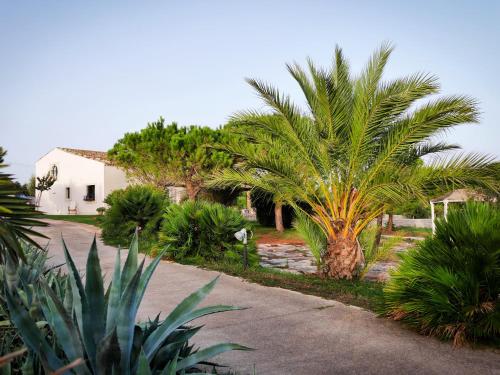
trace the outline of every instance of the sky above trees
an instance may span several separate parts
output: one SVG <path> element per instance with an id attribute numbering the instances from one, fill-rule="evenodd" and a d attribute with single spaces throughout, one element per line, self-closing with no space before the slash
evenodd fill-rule
<path id="1" fill-rule="evenodd" d="M 447 142 L 461 144 L 466 151 L 476 151 L 500 156 L 500 112 L 499 97 L 500 77 L 498 73 L 500 26 L 500 3 L 496 1 L 429 1 L 414 2 L 386 1 L 345 2 L 335 1 L 185 1 L 114 2 L 0 1 L 0 111 L 1 145 L 9 151 L 6 160 L 12 166 L 8 169 L 24 183 L 34 171 L 34 161 L 56 146 L 108 150 L 125 132 L 139 130 L 160 116 L 183 125 L 199 124 L 215 127 L 226 122 L 231 113 L 245 108 L 259 108 L 263 105 L 244 81 L 245 77 L 260 78 L 301 100 L 297 86 L 286 71 L 285 62 L 303 62 L 308 55 L 320 65 L 326 65 L 332 60 L 335 44 L 342 46 L 354 72 L 359 71 L 374 49 L 384 41 L 392 42 L 397 47 L 387 68 L 386 79 L 421 71 L 439 76 L 442 94 L 467 94 L 478 99 L 482 113 L 480 124 L 453 130 L 448 136 Z"/>

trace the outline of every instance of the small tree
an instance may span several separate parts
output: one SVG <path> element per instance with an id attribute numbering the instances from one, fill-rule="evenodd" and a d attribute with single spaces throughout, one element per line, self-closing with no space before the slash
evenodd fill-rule
<path id="1" fill-rule="evenodd" d="M 209 146 L 222 142 L 226 132 L 205 127 L 192 126 L 188 127 L 180 127 L 175 123 L 166 126 L 164 119 L 160 117 L 158 121 L 148 124 L 146 128 L 134 133 L 126 133 L 113 147 L 108 153 L 111 159 L 115 161 L 120 167 L 124 168 L 131 177 L 141 183 L 151 184 L 163 190 L 166 186 L 179 185 L 185 186 L 189 200 L 194 200 L 202 189 L 206 178 L 212 171 L 232 165 L 232 157 L 226 152 L 215 149 Z"/>
<path id="2" fill-rule="evenodd" d="M 33 174 L 26 185 L 26 187 L 27 195 L 33 197 L 36 195 L 36 178 Z"/>
<path id="3" fill-rule="evenodd" d="M 36 177 L 37 181 L 35 188 L 38 192 L 38 196 L 36 197 L 36 201 L 35 205 L 39 208 L 43 191 L 49 191 L 57 180 L 57 177 L 51 172 L 53 171 L 49 171 L 45 176 L 40 177 Z"/>

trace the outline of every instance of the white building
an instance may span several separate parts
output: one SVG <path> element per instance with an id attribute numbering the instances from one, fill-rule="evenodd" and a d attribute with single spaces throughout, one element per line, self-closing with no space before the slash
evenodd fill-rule
<path id="1" fill-rule="evenodd" d="M 114 190 L 127 187 L 127 179 L 124 171 L 112 165 L 108 159 L 106 152 L 64 148 L 55 148 L 36 162 L 36 177 L 43 177 L 50 171 L 57 175 L 57 179 L 51 189 L 42 193 L 39 210 L 48 214 L 66 214 L 70 213 L 83 214 L 96 214 L 96 208 L 105 206 L 104 200 L 108 194 Z"/>

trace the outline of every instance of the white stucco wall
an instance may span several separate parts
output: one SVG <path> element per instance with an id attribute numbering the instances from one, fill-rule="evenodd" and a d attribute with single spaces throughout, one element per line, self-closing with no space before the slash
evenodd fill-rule
<path id="1" fill-rule="evenodd" d="M 127 185 L 125 174 L 123 171 L 115 167 L 107 166 L 102 162 L 90 159 L 56 148 L 41 158 L 36 163 L 36 177 L 44 176 L 51 169 L 53 165 L 57 165 L 58 173 L 57 180 L 50 191 L 43 192 L 39 207 L 40 211 L 50 214 L 68 214 L 68 208 L 73 200 L 76 204 L 77 214 L 95 214 L 98 207 L 105 206 L 104 201 L 105 197 L 113 190 L 126 187 Z M 95 201 L 85 201 L 84 197 L 87 193 L 87 185 L 95 185 Z M 66 199 L 66 188 L 70 187 L 70 199 Z"/>

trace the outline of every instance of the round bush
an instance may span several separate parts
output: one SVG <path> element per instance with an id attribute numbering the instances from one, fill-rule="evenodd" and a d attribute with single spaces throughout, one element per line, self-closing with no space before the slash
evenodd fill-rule
<path id="1" fill-rule="evenodd" d="M 180 205 L 171 205 L 165 210 L 160 235 L 160 246 L 169 248 L 168 255 L 175 260 L 184 260 L 188 258 L 198 258 L 207 260 L 241 261 L 243 245 L 234 237 L 234 233 L 249 225 L 238 211 L 220 204 L 201 201 L 187 201 Z M 250 259 L 251 263 L 255 263 L 258 259 L 255 253 L 255 245 L 252 241 L 249 245 Z"/>
<path id="2" fill-rule="evenodd" d="M 499 340 L 500 333 L 500 211 L 491 205 L 479 203 L 468 203 L 464 208 L 451 210 L 446 220 L 438 221 L 435 236 L 428 238 L 415 249 L 402 256 L 402 261 L 398 269 L 393 272 L 390 280 L 384 289 L 384 313 L 397 320 L 401 320 L 420 330 L 424 334 L 434 335 L 444 339 L 452 339 L 455 345 L 482 340 Z"/>
<path id="3" fill-rule="evenodd" d="M 124 189 L 116 190 L 109 194 L 105 200 L 109 207 L 104 213 L 102 225 L 102 237 L 107 243 L 116 244 L 127 246 L 131 239 L 136 227 L 140 228 L 142 241 L 151 241 L 155 239 L 161 223 L 161 219 L 164 209 L 168 204 L 168 199 L 166 193 L 149 186 L 141 185 L 133 185 Z"/>

